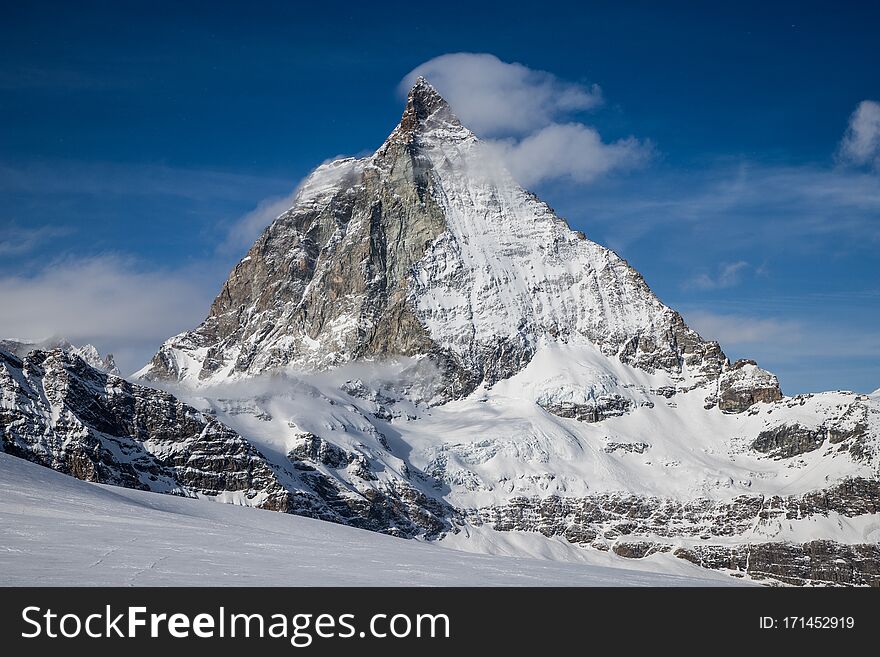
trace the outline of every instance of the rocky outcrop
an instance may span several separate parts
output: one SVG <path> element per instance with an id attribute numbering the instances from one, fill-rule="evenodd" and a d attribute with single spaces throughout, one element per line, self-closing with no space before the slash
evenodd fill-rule
<path id="1" fill-rule="evenodd" d="M 633 408 L 632 401 L 624 398 L 619 395 L 601 395 L 592 402 L 584 404 L 567 401 L 538 401 L 539 405 L 547 411 L 560 417 L 569 418 L 584 422 L 595 423 L 610 417 L 617 417 L 623 415 Z"/>
<path id="2" fill-rule="evenodd" d="M 116 365 L 113 354 L 108 354 L 101 356 L 97 348 L 90 344 L 77 346 L 62 338 L 52 338 L 39 342 L 30 342 L 4 339 L 0 341 L 0 349 L 18 357 L 23 358 L 32 351 L 37 350 L 47 351 L 57 349 L 61 349 L 74 354 L 78 356 L 91 366 L 101 371 L 118 376 L 120 373 Z"/>
<path id="3" fill-rule="evenodd" d="M 346 452 L 340 448 L 310 433 L 302 433 L 297 438 L 297 445 L 289 452 L 288 457 L 291 461 L 298 462 L 308 460 L 326 465 L 333 468 L 345 467 L 355 459 L 354 455 Z"/>
<path id="4" fill-rule="evenodd" d="M 730 501 L 699 499 L 684 502 L 668 499 L 611 493 L 578 498 L 554 496 L 543 498 L 518 498 L 505 505 L 468 511 L 468 517 L 479 523 L 486 523 L 500 531 L 533 531 L 549 536 L 563 536 L 573 543 L 589 544 L 597 537 L 612 539 L 650 535 L 666 537 L 688 537 L 703 538 L 736 536 L 753 529 L 756 522 L 764 524 L 781 520 L 796 520 L 835 513 L 847 518 L 877 513 L 880 508 L 880 479 L 853 478 L 821 491 L 815 491 L 799 496 L 741 496 Z"/>
<path id="5" fill-rule="evenodd" d="M 675 549 L 674 555 L 705 568 L 731 571 L 735 574 L 746 574 L 755 579 L 762 580 L 768 579 L 799 586 L 808 585 L 869 586 L 880 587 L 880 546 L 873 544 L 844 545 L 830 540 L 816 540 L 804 543 L 763 543 L 732 546 L 704 545 Z"/>
<path id="6" fill-rule="evenodd" d="M 874 457 L 876 448 L 869 445 L 868 418 L 868 408 L 862 401 L 856 400 L 837 418 L 830 418 L 824 423 L 814 427 L 803 426 L 797 423 L 784 423 L 760 432 L 751 445 L 752 449 L 777 459 L 790 458 L 817 450 L 827 441 L 830 445 L 838 445 L 837 451 L 848 451 L 855 461 L 867 461 Z"/>
<path id="7" fill-rule="evenodd" d="M 752 444 L 752 448 L 775 458 L 788 458 L 816 450 L 823 444 L 827 436 L 827 431 L 823 426 L 816 429 L 809 429 L 796 424 L 788 425 L 784 424 L 780 426 L 761 432 Z"/>
<path id="8" fill-rule="evenodd" d="M 855 478 L 824 490 L 790 497 L 745 496 L 730 502 L 699 500 L 683 503 L 655 498 L 609 494 L 578 499 L 555 497 L 543 499 L 518 499 L 506 506 L 472 511 L 468 517 L 475 522 L 486 522 L 499 531 L 533 531 L 548 536 L 562 536 L 572 543 L 612 552 L 627 558 L 640 559 L 655 553 L 673 551 L 674 555 L 703 567 L 796 585 L 824 584 L 880 586 L 880 546 L 873 544 L 848 545 L 830 540 L 816 540 L 801 544 L 780 541 L 756 543 L 748 541 L 733 545 L 704 544 L 675 548 L 674 539 L 690 538 L 705 541 L 720 537 L 733 537 L 752 533 L 756 527 L 765 526 L 782 520 L 793 521 L 836 514 L 851 518 L 880 513 L 880 481 Z"/>
<path id="9" fill-rule="evenodd" d="M 780 400 L 782 396 L 777 377 L 769 372 L 758 367 L 754 361 L 748 360 L 738 360 L 719 377 L 717 401 L 718 408 L 724 413 L 741 413 L 757 403 L 762 402 L 768 403 Z"/>

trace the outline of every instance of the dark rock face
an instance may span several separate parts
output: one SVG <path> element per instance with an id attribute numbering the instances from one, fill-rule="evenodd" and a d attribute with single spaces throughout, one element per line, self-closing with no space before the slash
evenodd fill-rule
<path id="1" fill-rule="evenodd" d="M 747 574 L 756 579 L 771 579 L 797 586 L 822 584 L 833 585 L 880 586 L 880 546 L 873 544 L 846 545 L 827 540 L 817 540 L 801 544 L 787 543 L 766 543 L 731 546 L 702 545 L 674 550 L 674 555 L 705 568 L 731 570 Z"/>
<path id="2" fill-rule="evenodd" d="M 304 433 L 299 436 L 299 444 L 288 454 L 288 458 L 293 461 L 311 460 L 335 468 L 345 467 L 354 460 L 354 456 L 347 453 L 340 448 L 310 433 Z"/>
<path id="3" fill-rule="evenodd" d="M 85 480 L 163 492 L 216 496 L 222 493 L 240 493 L 262 508 L 290 511 L 293 500 L 263 456 L 232 429 L 182 403 L 168 393 L 131 384 L 120 378 L 94 369 L 77 356 L 56 350 L 31 352 L 23 361 L 0 351 L 0 386 L 4 396 L 16 399 L 15 408 L 0 410 L 0 433 L 5 451 Z"/>
<path id="4" fill-rule="evenodd" d="M 618 451 L 630 453 L 643 454 L 650 448 L 649 444 L 644 442 L 626 443 L 611 441 L 610 440 L 603 449 L 606 453 L 613 453 Z"/>
<path id="5" fill-rule="evenodd" d="M 492 507 L 471 511 L 472 516 L 502 531 L 537 531 L 547 536 L 558 535 L 568 536 L 574 528 L 592 535 L 653 534 L 666 537 L 683 536 L 732 536 L 748 531 L 756 520 L 765 521 L 776 519 L 792 520 L 813 515 L 826 515 L 832 512 L 848 517 L 877 513 L 880 508 L 880 480 L 853 478 L 824 490 L 790 497 L 741 496 L 729 502 L 701 499 L 685 502 L 652 497 L 611 493 L 578 498 L 553 496 L 541 499 L 517 498 L 504 507 Z"/>
<path id="6" fill-rule="evenodd" d="M 760 432 L 752 444 L 752 449 L 778 459 L 790 458 L 819 449 L 826 441 L 831 445 L 838 445 L 838 451 L 848 451 L 855 461 L 867 461 L 876 455 L 868 443 L 868 407 L 856 400 L 839 417 L 830 419 L 817 427 L 805 427 L 796 423 L 784 424 Z"/>
<path id="7" fill-rule="evenodd" d="M 595 423 L 610 417 L 615 417 L 623 415 L 632 409 L 632 402 L 618 395 L 603 395 L 596 398 L 594 402 L 587 404 L 580 404 L 569 402 L 539 402 L 543 409 L 560 417 L 575 419 L 582 422 Z"/>
<path id="8" fill-rule="evenodd" d="M 756 403 L 763 402 L 769 403 L 780 400 L 782 396 L 777 377 L 768 372 L 757 367 L 756 362 L 749 360 L 739 360 L 720 376 L 718 383 L 718 393 L 717 402 L 719 409 L 726 413 L 739 413 L 746 410 Z"/>
<path id="9" fill-rule="evenodd" d="M 614 541 L 610 548 L 622 557 L 641 558 L 653 552 L 670 550 L 669 544 L 643 538 L 649 536 L 668 538 L 686 537 L 710 540 L 714 537 L 735 536 L 748 532 L 758 523 L 793 520 L 836 513 L 848 517 L 876 514 L 880 508 L 880 480 L 854 478 L 824 490 L 791 497 L 742 496 L 730 502 L 719 502 L 705 499 L 683 502 L 631 495 L 607 494 L 581 498 L 550 497 L 543 499 L 519 498 L 502 507 L 493 507 L 469 511 L 468 518 L 477 523 L 488 523 L 498 531 L 535 531 L 547 536 L 562 536 L 572 543 L 607 549 L 607 541 Z M 679 550 L 676 555 L 709 568 L 745 571 L 745 563 L 749 564 L 749 574 L 801 585 L 812 580 L 845 584 L 878 584 L 880 547 L 839 545 L 830 541 L 813 541 L 810 548 L 782 543 L 766 543 L 762 545 L 717 546 L 707 545 Z M 805 555 L 815 555 L 815 564 L 805 560 Z M 835 559 L 842 559 L 847 565 L 839 567 Z"/>
<path id="10" fill-rule="evenodd" d="M 640 559 L 657 552 L 668 552 L 671 548 L 668 546 L 647 541 L 626 542 L 618 541 L 611 548 L 614 553 L 621 557 Z"/>
<path id="11" fill-rule="evenodd" d="M 787 458 L 806 453 L 818 449 L 826 440 L 827 432 L 823 426 L 818 429 L 809 429 L 796 424 L 779 426 L 772 429 L 761 432 L 752 444 L 753 449 L 776 458 Z"/>
<path id="12" fill-rule="evenodd" d="M 358 493 L 347 489 L 338 481 L 313 470 L 302 473 L 303 479 L 329 507 L 333 515 L 332 520 L 363 529 L 389 534 L 404 538 L 419 536 L 427 538 L 436 538 L 450 529 L 449 517 L 454 515 L 453 510 L 442 502 L 428 497 L 407 483 L 400 481 L 389 482 L 378 487 L 366 487 Z"/>

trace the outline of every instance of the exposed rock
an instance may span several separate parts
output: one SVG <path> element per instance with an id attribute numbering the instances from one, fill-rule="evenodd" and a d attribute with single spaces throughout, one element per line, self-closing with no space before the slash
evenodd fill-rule
<path id="1" fill-rule="evenodd" d="M 309 460 L 321 463 L 333 468 L 345 467 L 354 460 L 354 455 L 347 453 L 340 448 L 310 433 L 301 433 L 297 438 L 297 445 L 288 453 L 288 458 L 293 461 Z"/>
<path id="2" fill-rule="evenodd" d="M 753 449 L 776 458 L 787 458 L 809 452 L 818 449 L 825 442 L 827 435 L 827 430 L 823 427 L 811 429 L 795 424 L 790 425 L 783 425 L 761 432 L 752 444 Z"/>
<path id="3" fill-rule="evenodd" d="M 624 452 L 641 454 L 647 451 L 650 446 L 648 443 L 641 442 L 633 443 L 625 443 L 610 441 L 605 446 L 603 449 L 606 453 L 613 453 L 617 451 L 622 451 Z"/>
<path id="4" fill-rule="evenodd" d="M 754 361 L 746 360 L 739 360 L 718 378 L 717 406 L 725 413 L 739 413 L 746 410 L 756 403 L 763 402 L 774 402 L 780 400 L 782 396 L 777 377 L 765 370 L 759 368 Z"/>
<path id="5" fill-rule="evenodd" d="M 676 549 L 673 555 L 706 568 L 731 570 L 746 573 L 756 579 L 771 579 L 794 585 L 830 585 L 880 586 L 880 546 L 873 544 L 844 545 L 830 540 L 816 540 L 802 544 L 786 543 L 766 543 L 731 546 L 703 545 Z"/>
<path id="6" fill-rule="evenodd" d="M 23 360 L 0 350 L 0 445 L 4 451 L 88 481 L 182 495 L 239 496 L 240 501 L 261 508 L 303 515 L 378 531 L 391 531 L 401 536 L 435 536 L 447 530 L 453 511 L 442 503 L 429 499 L 404 482 L 385 483 L 375 488 L 349 490 L 315 469 L 310 463 L 349 468 L 352 474 L 371 484 L 377 479 L 364 455 L 352 454 L 308 432 L 291 453 L 291 471 L 285 472 L 270 464 L 246 439 L 216 419 L 185 404 L 166 392 L 138 385 L 94 369 L 76 355 L 61 351 L 31 351 Z"/>
<path id="7" fill-rule="evenodd" d="M 262 455 L 234 431 L 161 391 L 134 385 L 120 378 L 96 370 L 78 356 L 58 349 L 51 351 L 31 351 L 22 361 L 7 352 L 0 352 L 0 390 L 5 403 L 0 411 L 0 433 L 5 451 L 88 481 L 180 494 L 218 495 L 222 493 L 240 493 L 256 506 L 277 510 L 293 510 L 294 500 Z"/>
<path id="8" fill-rule="evenodd" d="M 667 552 L 671 549 L 669 546 L 648 541 L 624 542 L 618 541 L 612 546 L 612 551 L 619 556 L 637 559 L 643 558 L 655 552 Z"/>
<path id="9" fill-rule="evenodd" d="M 39 342 L 29 342 L 4 339 L 0 341 L 0 349 L 23 359 L 29 353 L 36 350 L 49 351 L 56 349 L 61 349 L 77 355 L 94 368 L 114 375 L 120 375 L 114 359 L 113 354 L 101 355 L 95 346 L 88 344 L 77 346 L 62 338 L 52 338 Z"/>
<path id="10" fill-rule="evenodd" d="M 552 496 L 545 498 L 515 498 L 506 505 L 471 510 L 468 515 L 479 523 L 486 523 L 500 531 L 534 531 L 549 536 L 564 536 L 573 542 L 587 543 L 598 535 L 614 538 L 623 536 L 698 537 L 736 536 L 753 530 L 756 522 L 766 524 L 773 521 L 803 519 L 814 515 L 827 516 L 830 512 L 849 517 L 878 513 L 880 507 L 880 479 L 853 478 L 831 487 L 799 496 L 741 496 L 730 501 L 699 499 L 683 502 L 675 500 L 616 493 L 608 493 L 579 498 Z M 577 536 L 587 537 L 582 540 L 570 538 Z"/>
<path id="11" fill-rule="evenodd" d="M 560 417 L 569 418 L 584 422 L 595 423 L 610 417 L 620 416 L 632 409 L 632 402 L 618 395 L 604 395 L 596 398 L 594 402 L 586 404 L 581 404 L 567 401 L 555 402 L 538 402 L 545 410 Z"/>

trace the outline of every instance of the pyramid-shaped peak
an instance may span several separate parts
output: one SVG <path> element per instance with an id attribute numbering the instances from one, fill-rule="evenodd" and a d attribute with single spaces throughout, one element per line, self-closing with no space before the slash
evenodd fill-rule
<path id="1" fill-rule="evenodd" d="M 420 123 L 435 115 L 447 122 L 459 125 L 459 121 L 452 112 L 447 102 L 429 82 L 423 76 L 419 76 L 416 80 L 408 94 L 406 106 L 401 121 L 401 128 L 405 131 L 414 131 Z"/>
<path id="2" fill-rule="evenodd" d="M 414 83 L 408 95 L 409 101 L 421 104 L 441 103 L 445 103 L 445 101 L 435 88 L 428 81 L 425 77 L 419 76 Z"/>

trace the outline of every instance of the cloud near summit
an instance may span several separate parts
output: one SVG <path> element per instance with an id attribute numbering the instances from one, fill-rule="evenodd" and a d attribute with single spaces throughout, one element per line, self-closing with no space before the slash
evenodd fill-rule
<path id="1" fill-rule="evenodd" d="M 518 63 L 507 63 L 493 55 L 484 53 L 452 53 L 433 58 L 412 70 L 400 84 L 400 94 L 405 94 L 419 76 L 424 76 L 447 100 L 464 124 L 497 148 L 507 167 L 522 184 L 529 185 L 553 179 L 569 179 L 583 184 L 613 170 L 624 170 L 641 166 L 651 157 L 652 147 L 649 142 L 630 137 L 606 143 L 597 130 L 576 120 L 578 113 L 596 109 L 604 103 L 600 86 L 566 82 L 548 72 L 532 69 Z"/>
<path id="2" fill-rule="evenodd" d="M 535 70 L 518 63 L 507 63 L 488 53 L 451 53 L 434 58 L 417 67 L 406 76 L 400 86 L 401 95 L 405 95 L 419 76 L 424 76 L 452 105 L 457 114 L 467 126 L 483 136 L 507 136 L 511 134 L 526 134 L 543 127 L 568 113 L 596 108 L 603 103 L 601 88 L 597 85 L 589 86 L 562 81 L 549 72 Z"/>
<path id="3" fill-rule="evenodd" d="M 842 163 L 855 166 L 869 166 L 880 172 L 880 102 L 869 100 L 863 100 L 850 117 L 847 130 L 840 144 L 838 158 Z"/>

